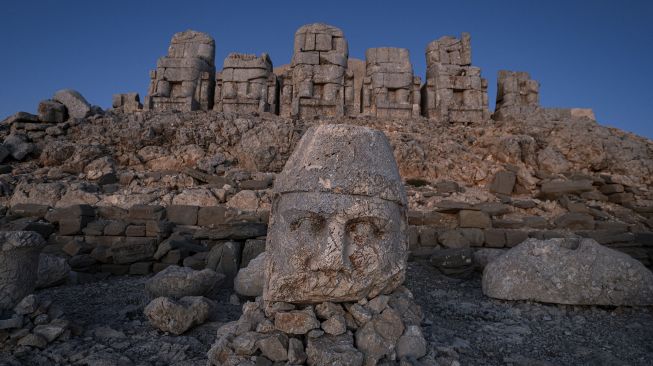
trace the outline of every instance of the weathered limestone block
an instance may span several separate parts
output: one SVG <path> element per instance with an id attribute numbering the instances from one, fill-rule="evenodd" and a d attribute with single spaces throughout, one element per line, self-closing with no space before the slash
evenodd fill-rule
<path id="1" fill-rule="evenodd" d="M 233 113 L 261 113 L 265 112 L 278 113 L 277 104 L 278 100 L 279 84 L 276 76 L 273 72 L 272 62 L 268 54 L 264 53 L 260 56 L 249 54 L 231 53 L 224 61 L 223 70 L 216 75 L 216 82 L 214 110 Z"/>
<path id="2" fill-rule="evenodd" d="M 422 89 L 422 114 L 438 122 L 465 123 L 477 123 L 485 121 L 491 117 L 488 108 L 487 80 L 482 78 L 478 67 L 471 66 L 471 36 L 467 33 L 463 33 L 460 39 L 450 36 L 445 36 L 429 43 L 426 49 L 426 58 L 427 70 L 426 81 Z"/>
<path id="3" fill-rule="evenodd" d="M 160 58 L 157 62 L 157 68 L 150 73 L 151 82 L 148 91 L 148 95 L 145 99 L 145 109 L 152 110 L 177 110 L 181 111 L 204 110 L 210 110 L 213 106 L 215 86 L 215 41 L 207 34 L 190 30 L 174 34 L 168 50 L 168 55 Z"/>
<path id="4" fill-rule="evenodd" d="M 112 105 L 113 109 L 120 111 L 124 113 L 131 113 L 142 109 L 143 107 L 140 101 L 140 97 L 138 93 L 125 93 L 123 94 L 114 94 L 112 97 Z"/>
<path id="5" fill-rule="evenodd" d="M 508 300 L 531 300 L 549 303 L 584 305 L 609 305 L 613 306 L 636 305 L 653 305 L 653 273 L 637 260 L 627 255 L 602 246 L 592 239 L 563 238 L 544 240 L 528 239 L 487 264 L 484 270 L 482 284 L 484 294 L 491 297 Z"/>
<path id="6" fill-rule="evenodd" d="M 82 95 L 78 92 L 74 90 L 70 89 L 64 89 L 56 92 L 53 98 L 53 100 L 63 104 L 66 108 L 69 116 L 75 118 L 84 118 L 91 114 L 91 106 Z"/>
<path id="7" fill-rule="evenodd" d="M 38 112 L 39 120 L 43 122 L 56 123 L 62 123 L 67 119 L 68 115 L 66 107 L 62 103 L 52 100 L 44 100 L 39 103 L 38 108 Z"/>
<path id="8" fill-rule="evenodd" d="M 301 26 L 295 34 L 294 45 L 294 52 L 290 68 L 283 73 L 280 102 L 280 114 L 287 117 L 292 116 L 308 118 L 315 116 L 342 116 L 353 112 L 354 99 L 353 74 L 347 70 L 348 54 L 348 44 L 341 30 L 329 25 L 318 23 Z"/>
<path id="9" fill-rule="evenodd" d="M 404 118 L 420 116 L 420 92 L 421 78 L 414 77 L 408 49 L 384 47 L 382 48 L 371 48 L 366 51 L 366 76 L 363 82 L 362 101 L 363 113 L 373 116 L 384 117 L 397 117 Z"/>
<path id="10" fill-rule="evenodd" d="M 217 288 L 224 279 L 224 275 L 215 272 L 209 269 L 198 271 L 186 267 L 170 266 L 165 269 L 154 276 L 146 284 L 146 292 L 150 298 L 163 297 L 181 298 L 187 296 L 203 296 L 208 294 L 213 288 Z"/>
<path id="11" fill-rule="evenodd" d="M 524 117 L 536 111 L 539 107 L 539 83 L 531 78 L 527 72 L 518 72 L 514 71 L 500 70 L 498 74 L 497 83 L 497 89 L 496 108 L 494 118 L 500 120 L 506 119 L 512 117 Z"/>
<path id="12" fill-rule="evenodd" d="M 190 296 L 176 300 L 165 297 L 159 297 L 153 300 L 145 307 L 144 312 L 153 326 L 163 331 L 172 333 L 178 335 L 182 334 L 194 326 L 201 324 L 208 318 L 212 305 L 209 299 L 199 296 Z"/>
<path id="13" fill-rule="evenodd" d="M 311 128 L 306 132 L 275 182 L 275 194 L 266 245 L 267 257 L 264 292 L 264 300 L 304 303 L 355 301 L 391 292 L 403 282 L 406 268 L 407 244 L 406 194 L 387 138 L 379 131 L 363 127 L 343 125 L 323 125 Z"/>
<path id="14" fill-rule="evenodd" d="M 0 233 L 0 312 L 11 309 L 23 298 L 34 291 L 37 281 L 38 276 L 39 256 L 41 250 L 46 244 L 45 240 L 37 233 L 29 231 L 7 231 Z"/>

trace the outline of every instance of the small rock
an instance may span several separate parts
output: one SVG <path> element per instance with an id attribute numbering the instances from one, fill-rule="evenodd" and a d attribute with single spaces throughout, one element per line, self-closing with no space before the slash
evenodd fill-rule
<path id="1" fill-rule="evenodd" d="M 159 297 L 151 301 L 146 307 L 144 312 L 153 326 L 163 331 L 172 333 L 178 335 L 182 334 L 194 326 L 203 323 L 208 317 L 211 306 L 210 300 L 200 296 L 183 297 L 177 301 L 173 299 L 165 297 Z"/>
<path id="2" fill-rule="evenodd" d="M 202 296 L 208 294 L 212 289 L 217 287 L 223 280 L 225 276 L 209 269 L 197 271 L 187 267 L 170 266 L 158 273 L 146 283 L 146 292 L 151 298 L 164 297 L 181 298 L 187 296 Z"/>
<path id="3" fill-rule="evenodd" d="M 294 334 L 305 334 L 311 330 L 320 327 L 320 323 L 317 319 L 311 307 L 303 310 L 298 310 L 286 312 L 278 312 L 275 316 L 275 328 L 285 333 Z"/>

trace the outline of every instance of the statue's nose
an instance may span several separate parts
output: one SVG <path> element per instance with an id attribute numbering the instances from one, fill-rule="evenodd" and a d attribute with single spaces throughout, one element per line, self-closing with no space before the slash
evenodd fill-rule
<path id="1" fill-rule="evenodd" d="M 332 270 L 337 271 L 351 268 L 351 264 L 347 255 L 346 232 L 346 221 L 336 217 L 328 221 L 327 228 L 328 232 L 320 246 L 319 252 L 310 263 L 311 270 Z"/>

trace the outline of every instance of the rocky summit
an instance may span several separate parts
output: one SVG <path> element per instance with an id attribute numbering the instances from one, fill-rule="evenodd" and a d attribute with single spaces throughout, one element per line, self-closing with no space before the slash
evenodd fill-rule
<path id="1" fill-rule="evenodd" d="M 294 35 L 291 64 L 273 67 L 274 55 L 231 52 L 222 63 L 215 60 L 216 41 L 210 35 L 190 30 L 173 34 L 167 53 L 156 61 L 146 96 L 131 92 L 117 93 L 105 111 L 73 89 L 63 89 L 34 107 L 37 113 L 17 112 L 0 123 L 0 365 L 585 365 L 650 365 L 653 357 L 653 151 L 652 140 L 597 123 L 591 108 L 545 108 L 539 101 L 540 84 L 524 71 L 499 71 L 495 109 L 490 109 L 487 80 L 472 62 L 471 35 L 443 36 L 425 45 L 426 75 L 415 75 L 408 50 L 390 47 L 368 48 L 364 61 L 350 58 L 346 34 L 335 26 L 317 23 L 301 26 Z"/>

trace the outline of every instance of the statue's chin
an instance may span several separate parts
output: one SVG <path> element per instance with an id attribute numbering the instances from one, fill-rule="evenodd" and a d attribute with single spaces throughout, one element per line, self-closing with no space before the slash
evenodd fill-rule
<path id="1" fill-rule="evenodd" d="M 369 272 L 349 271 L 321 271 L 313 271 L 301 274 L 276 275 L 270 278 L 265 298 L 270 301 L 283 301 L 299 303 L 315 303 L 329 301 L 338 302 L 357 301 L 363 298 L 372 298 L 384 293 L 392 291 L 404 281 L 401 273 L 389 275 L 388 273 L 379 273 L 371 276 Z"/>

